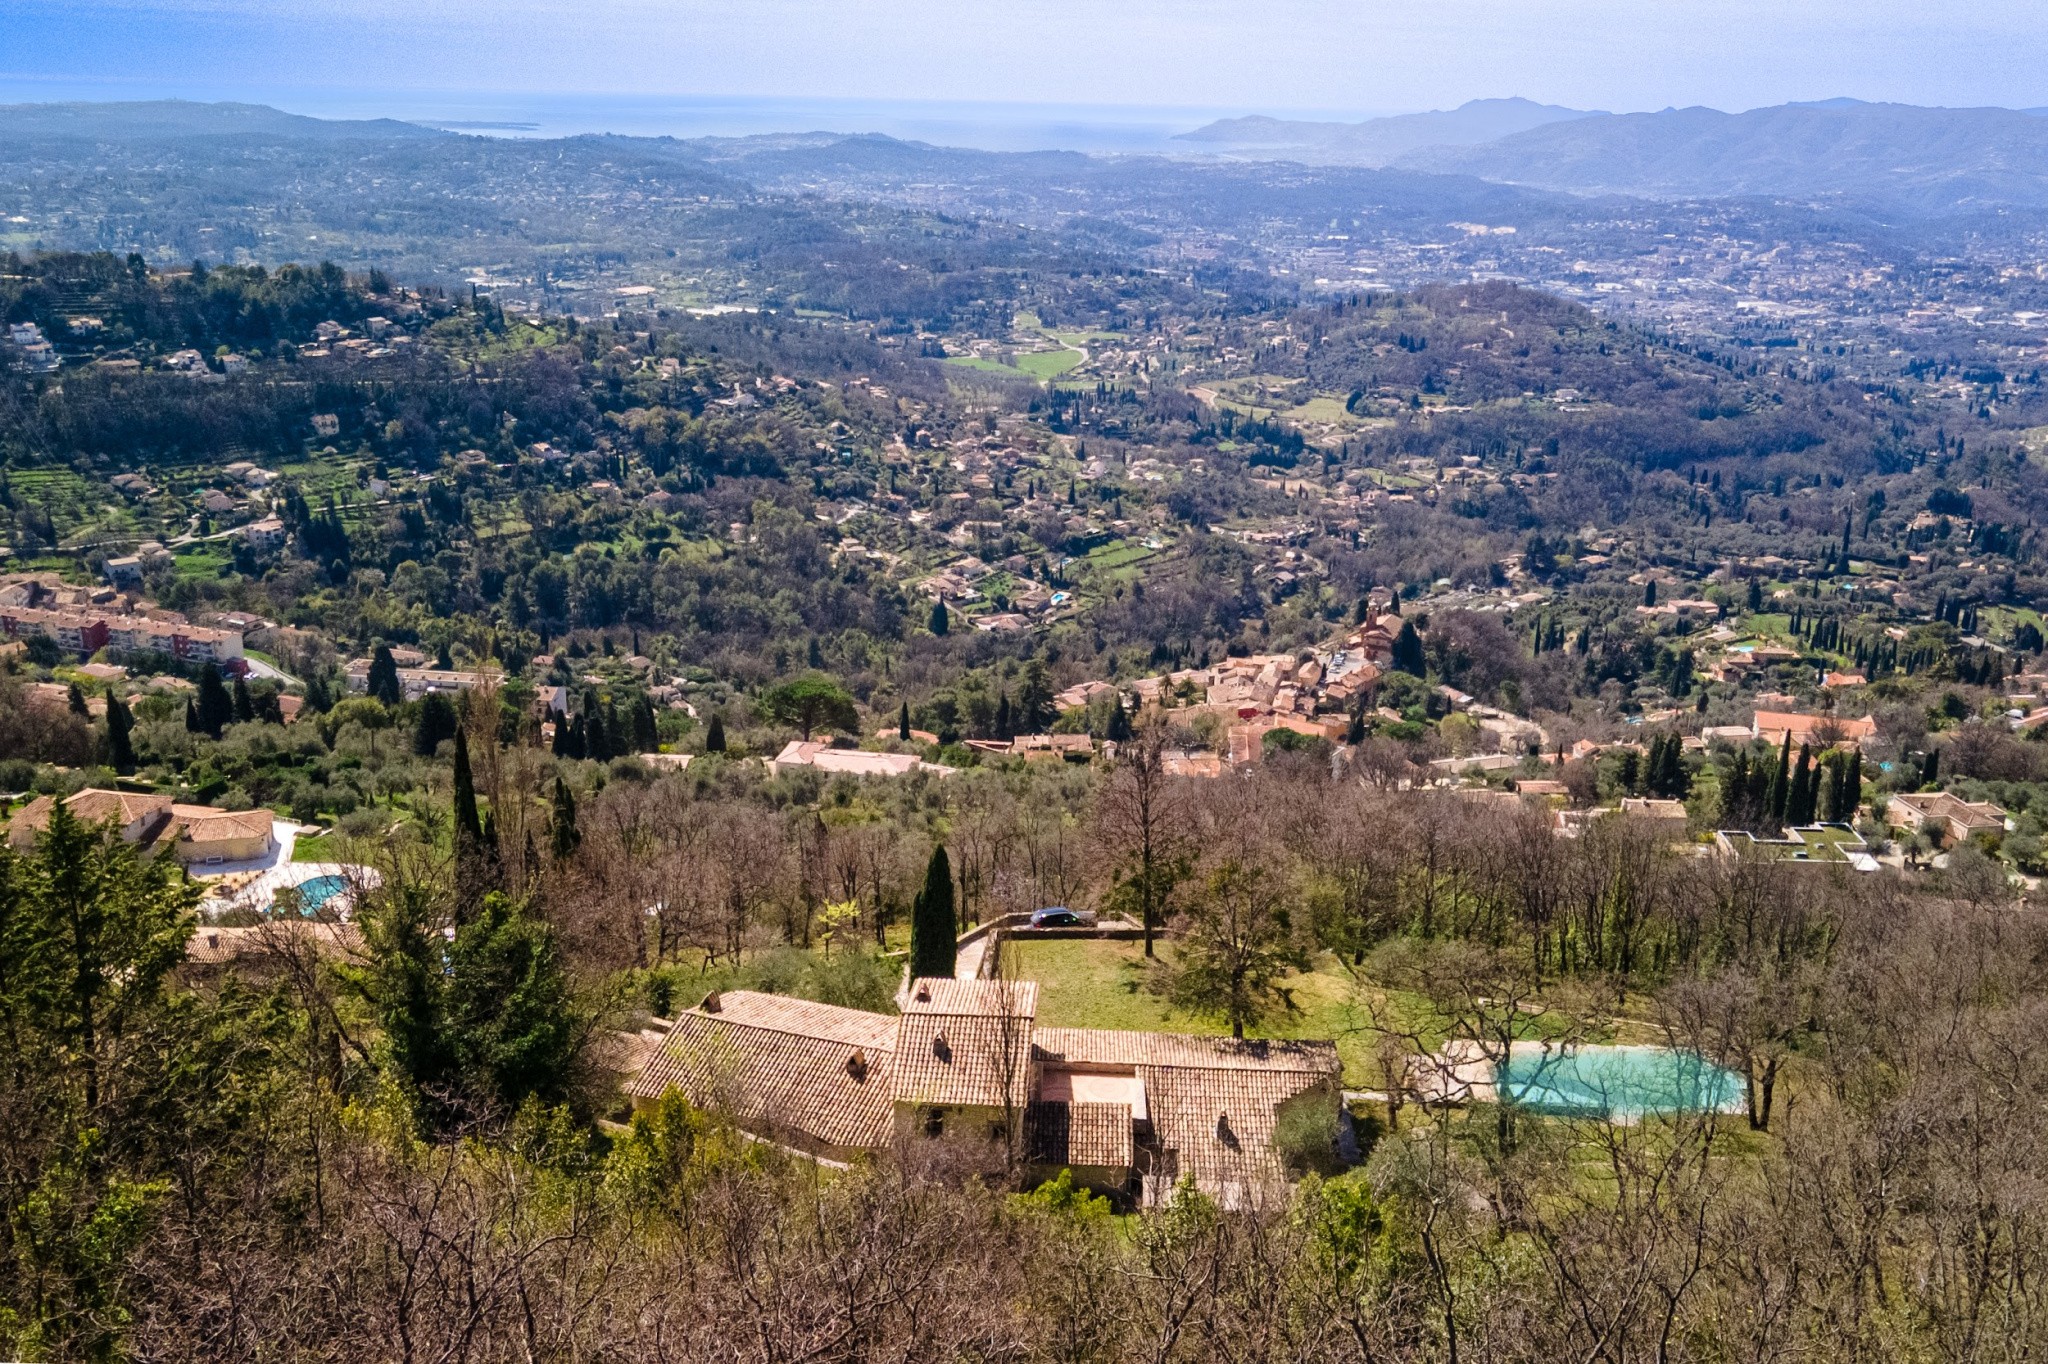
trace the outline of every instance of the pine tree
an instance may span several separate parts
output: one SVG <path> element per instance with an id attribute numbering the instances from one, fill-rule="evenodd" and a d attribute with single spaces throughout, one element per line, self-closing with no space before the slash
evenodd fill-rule
<path id="1" fill-rule="evenodd" d="M 911 929 L 910 965 L 913 978 L 951 978 L 955 972 L 957 946 L 954 896 L 949 860 L 943 845 L 935 846 L 928 865 L 924 886 L 914 900 Z"/>
<path id="2" fill-rule="evenodd" d="M 705 752 L 710 753 L 726 753 L 727 743 L 725 730 L 721 715 L 714 714 L 708 724 L 704 744 Z"/>
<path id="3" fill-rule="evenodd" d="M 583 1018 L 549 926 L 527 907 L 495 891 L 484 897 L 479 917 L 462 927 L 448 950 L 445 1015 L 464 1090 L 489 1111 L 510 1115 L 529 1098 L 555 1104 L 569 1098 L 568 1084 Z"/>

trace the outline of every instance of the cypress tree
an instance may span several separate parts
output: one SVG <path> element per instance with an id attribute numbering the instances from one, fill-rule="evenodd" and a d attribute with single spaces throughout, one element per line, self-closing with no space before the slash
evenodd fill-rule
<path id="1" fill-rule="evenodd" d="M 944 601 L 939 601 L 934 604 L 929 617 L 929 629 L 934 636 L 944 637 L 948 634 L 950 625 L 949 616 Z"/>
<path id="2" fill-rule="evenodd" d="M 1815 805 L 1815 775 L 1811 766 L 1809 746 L 1802 744 L 1799 750 L 1787 799 L 1787 823 L 1798 827 L 1814 823 Z"/>
<path id="3" fill-rule="evenodd" d="M 258 717 L 245 679 L 237 677 L 232 690 L 232 699 L 235 723 L 251 723 Z"/>
<path id="4" fill-rule="evenodd" d="M 912 739 L 910 713 L 908 707 L 907 700 L 901 706 L 899 714 L 898 737 L 900 741 L 908 742 Z"/>
<path id="5" fill-rule="evenodd" d="M 367 679 L 367 693 L 387 706 L 395 706 L 403 702 L 403 691 L 393 654 L 387 645 L 379 644 L 375 650 Z"/>
<path id="6" fill-rule="evenodd" d="M 1786 812 L 1789 792 L 1790 770 L 1790 737 L 1788 731 L 1782 744 L 1779 759 L 1767 789 L 1764 808 L 1765 820 L 1773 826 L 1783 823 Z"/>
<path id="7" fill-rule="evenodd" d="M 216 739 L 220 738 L 223 728 L 234 719 L 234 705 L 217 669 L 210 664 L 200 673 L 196 702 L 197 729 Z"/>
<path id="8" fill-rule="evenodd" d="M 551 852 L 554 860 L 561 862 L 573 855 L 580 843 L 580 832 L 577 826 L 577 810 L 573 795 L 561 777 L 557 776 L 553 791 L 551 815 Z"/>
<path id="9" fill-rule="evenodd" d="M 134 723 L 132 714 L 121 698 L 109 686 L 106 696 L 106 720 L 110 760 L 116 771 L 124 774 L 133 772 L 136 764 L 131 738 Z"/>
<path id="10" fill-rule="evenodd" d="M 89 706 L 82 690 L 76 682 L 68 684 L 67 693 L 68 706 L 72 714 L 81 718 L 89 718 Z"/>
<path id="11" fill-rule="evenodd" d="M 593 704 L 587 710 L 583 720 L 583 738 L 584 756 L 596 761 L 608 761 L 616 752 L 605 722 L 603 706 Z"/>
<path id="12" fill-rule="evenodd" d="M 1128 713 L 1124 706 L 1122 697 L 1118 696 L 1111 710 L 1107 724 L 1105 737 L 1110 741 L 1120 743 L 1127 741 L 1133 736 Z"/>
<path id="13" fill-rule="evenodd" d="M 706 753 L 725 753 L 727 745 L 725 730 L 721 716 L 714 713 L 708 724 L 704 744 Z"/>
<path id="14" fill-rule="evenodd" d="M 656 719 L 651 701 L 643 693 L 637 700 L 631 711 L 631 728 L 635 750 L 642 753 L 655 753 L 660 749 Z"/>
<path id="15" fill-rule="evenodd" d="M 928 864 L 924 887 L 915 898 L 912 915 L 910 961 L 912 978 L 952 978 L 956 963 L 956 922 L 949 860 L 943 845 L 935 846 Z"/>
<path id="16" fill-rule="evenodd" d="M 1754 830 L 1766 829 L 1769 823 L 1768 804 L 1770 769 L 1764 760 L 1756 759 L 1751 762 L 1746 798 L 1748 810 L 1752 821 L 1748 827 Z"/>
<path id="17" fill-rule="evenodd" d="M 454 738 L 454 784 L 453 807 L 455 836 L 458 852 L 469 853 L 480 850 L 483 845 L 483 836 L 469 758 L 466 735 L 458 728 Z"/>
<path id="18" fill-rule="evenodd" d="M 459 726 L 453 707 L 443 694 L 430 692 L 422 698 L 418 704 L 413 741 L 413 751 L 416 756 L 431 757 L 435 755 L 441 742 L 457 737 Z"/>
<path id="19" fill-rule="evenodd" d="M 1412 622 L 1404 620 L 1393 644 L 1391 661 L 1393 668 L 1419 677 L 1425 674 L 1425 666 L 1422 645 L 1418 634 Z"/>
<path id="20" fill-rule="evenodd" d="M 1752 822 L 1749 800 L 1749 758 L 1746 751 L 1738 751 L 1723 790 L 1721 818 L 1729 828 L 1749 828 Z"/>
<path id="21" fill-rule="evenodd" d="M 1842 798 L 1845 821 L 1852 821 L 1861 802 L 1862 790 L 1862 762 L 1860 748 L 1851 752 L 1844 776 Z"/>

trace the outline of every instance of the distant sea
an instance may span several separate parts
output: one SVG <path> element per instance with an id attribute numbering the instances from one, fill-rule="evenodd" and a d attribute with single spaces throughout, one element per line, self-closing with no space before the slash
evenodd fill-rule
<path id="1" fill-rule="evenodd" d="M 175 98 L 267 104 L 289 112 L 328 118 L 391 118 L 475 134 L 514 137 L 554 137 L 599 133 L 687 138 L 809 132 L 870 133 L 940 145 L 1000 151 L 1056 150 L 1192 155 L 1199 147 L 1173 138 L 1217 119 L 1255 111 L 1236 106 L 1053 105 L 1020 103 L 766 97 L 684 96 L 352 89 L 205 90 L 0 79 L 0 103 Z M 1375 116 L 1367 111 L 1256 110 L 1293 117 L 1356 120 Z"/>

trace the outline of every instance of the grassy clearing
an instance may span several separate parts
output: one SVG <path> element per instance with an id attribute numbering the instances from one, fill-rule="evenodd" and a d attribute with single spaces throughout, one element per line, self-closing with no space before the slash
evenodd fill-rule
<path id="1" fill-rule="evenodd" d="M 1179 1012 L 1146 988 L 1142 945 L 1133 941 L 1085 940 L 1013 941 L 1007 948 L 1015 975 L 1040 983 L 1038 1022 L 1043 1025 L 1227 1035 L 1228 1027 L 1216 1018 Z M 1294 976 L 1288 984 L 1297 1009 L 1276 1015 L 1251 1034 L 1272 1039 L 1334 1039 L 1344 1064 L 1345 1084 L 1357 1087 L 1376 1086 L 1380 1072 L 1374 1057 L 1369 1015 L 1352 976 L 1327 957 L 1310 972 Z M 1169 955 L 1172 946 L 1161 942 L 1157 950 Z"/>
<path id="2" fill-rule="evenodd" d="M 1085 358 L 1084 352 L 1071 349 L 1054 351 L 1021 353 L 1016 356 L 1016 367 L 1021 371 L 1041 381 L 1051 380 L 1076 368 Z"/>

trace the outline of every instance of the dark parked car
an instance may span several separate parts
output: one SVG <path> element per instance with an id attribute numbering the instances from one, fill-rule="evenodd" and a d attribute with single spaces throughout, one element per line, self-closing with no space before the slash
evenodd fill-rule
<path id="1" fill-rule="evenodd" d="M 1077 911 L 1064 907 L 1047 907 L 1034 912 L 1029 925 L 1033 928 L 1062 928 L 1093 927 L 1096 922 L 1096 915 L 1089 911 Z"/>

